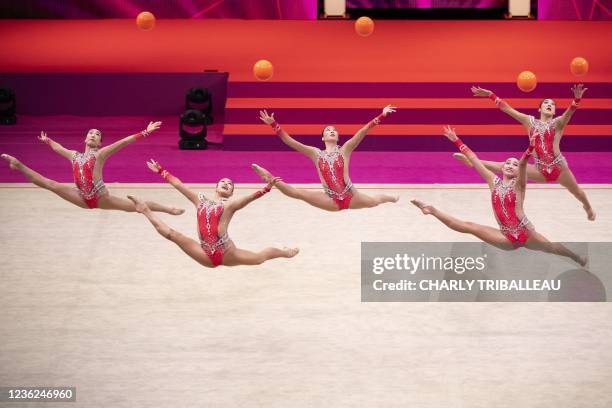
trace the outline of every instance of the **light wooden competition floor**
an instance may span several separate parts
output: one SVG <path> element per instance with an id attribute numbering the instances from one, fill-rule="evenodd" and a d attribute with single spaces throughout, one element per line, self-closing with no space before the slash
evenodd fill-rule
<path id="1" fill-rule="evenodd" d="M 292 260 L 275 260 L 256 267 L 204 269 L 156 233 L 141 214 L 81 210 L 44 191 L 26 184 L 4 184 L 0 186 L 0 386 L 77 386 L 77 402 L 68 407 L 344 407 L 612 407 L 609 385 L 612 380 L 612 308 L 609 303 L 360 303 L 360 242 L 365 241 L 446 241 L 474 239 L 451 231 L 410 205 L 409 198 L 420 197 L 464 219 L 495 226 L 485 185 L 420 185 L 364 186 L 370 193 L 385 191 L 402 195 L 400 202 L 368 210 L 326 213 L 285 197 L 276 190 L 236 214 L 229 233 L 238 246 L 252 250 L 275 244 L 300 246 L 302 252 Z M 588 222 L 579 203 L 563 189 L 538 185 L 529 188 L 525 211 L 540 233 L 555 241 L 612 241 L 612 185 L 585 186 L 598 214 L 597 222 Z M 110 191 L 121 196 L 129 193 L 177 206 L 190 204 L 168 185 L 109 185 Z M 180 217 L 161 215 L 171 226 L 196 238 L 195 211 L 191 207 Z M 236 194 L 251 193 L 255 186 L 238 186 Z"/>

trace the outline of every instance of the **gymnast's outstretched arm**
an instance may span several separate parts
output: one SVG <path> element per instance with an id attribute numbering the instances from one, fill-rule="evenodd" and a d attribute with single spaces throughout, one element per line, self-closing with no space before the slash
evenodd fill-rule
<path id="1" fill-rule="evenodd" d="M 362 128 L 350 139 L 342 146 L 342 150 L 346 153 L 350 153 L 357 148 L 366 135 L 369 130 L 380 123 L 382 119 L 390 113 L 396 112 L 396 108 L 390 105 L 386 105 L 383 109 L 382 113 L 372 120 Z"/>
<path id="2" fill-rule="evenodd" d="M 234 199 L 230 199 L 226 205 L 234 211 L 239 210 L 271 191 L 271 189 L 277 182 L 281 181 L 280 177 L 273 177 L 264 188 L 255 192 L 252 194 L 240 197 Z"/>
<path id="3" fill-rule="evenodd" d="M 456 134 L 454 129 L 447 125 L 444 129 L 444 135 L 459 148 L 459 149 L 466 157 L 470 161 L 474 168 L 489 185 L 490 186 L 492 185 L 495 174 L 491 171 L 485 167 L 485 166 L 474 152 L 458 138 Z"/>
<path id="4" fill-rule="evenodd" d="M 495 95 L 492 91 L 475 86 L 474 85 L 471 89 L 474 95 L 478 97 L 487 97 L 494 101 L 497 106 L 504 112 L 522 124 L 527 128 L 529 128 L 529 116 L 514 109 L 504 100 Z"/>
<path id="5" fill-rule="evenodd" d="M 175 188 L 180 192 L 190 201 L 196 206 L 198 206 L 200 201 L 197 193 L 191 190 L 184 185 L 180 179 L 173 175 L 160 164 L 151 158 L 147 163 L 150 170 L 159 174 Z"/>
<path id="6" fill-rule="evenodd" d="M 140 132 L 126 137 L 107 146 L 100 149 L 98 153 L 98 157 L 103 160 L 107 159 L 107 158 L 129 144 L 134 142 L 143 137 L 147 137 L 147 136 L 160 127 L 162 122 L 150 122 L 146 129 Z"/>
<path id="7" fill-rule="evenodd" d="M 584 84 L 576 84 L 571 89 L 574 94 L 574 98 L 570 106 L 564 112 L 555 123 L 558 130 L 562 130 L 569 122 L 574 113 L 578 107 L 584 93 L 588 88 L 584 88 Z"/>
<path id="8" fill-rule="evenodd" d="M 71 161 L 76 151 L 74 150 L 70 150 L 65 148 L 60 144 L 47 136 L 46 132 L 42 131 L 38 139 L 52 148 L 52 150 Z"/>
<path id="9" fill-rule="evenodd" d="M 260 120 L 267 124 L 271 126 L 273 130 L 281 139 L 286 145 L 299 152 L 302 153 L 311 158 L 314 158 L 316 155 L 316 150 L 314 147 L 305 145 L 301 143 L 293 138 L 285 131 L 281 127 L 274 118 L 274 112 L 270 116 L 265 109 L 260 112 Z"/>

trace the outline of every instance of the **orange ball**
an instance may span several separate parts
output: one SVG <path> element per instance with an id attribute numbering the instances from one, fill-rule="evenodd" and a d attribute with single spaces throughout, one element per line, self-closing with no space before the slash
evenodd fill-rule
<path id="1" fill-rule="evenodd" d="M 272 77 L 273 73 L 273 66 L 270 61 L 262 59 L 256 62 L 253 67 L 253 73 L 256 79 L 263 81 L 267 81 Z"/>
<path id="2" fill-rule="evenodd" d="M 142 11 L 144 12 L 139 13 L 136 19 L 136 24 L 138 28 L 144 31 L 147 31 L 153 29 L 155 25 L 156 21 L 155 16 L 151 13 L 147 11 Z"/>
<path id="3" fill-rule="evenodd" d="M 535 74 L 530 71 L 522 71 L 518 76 L 517 80 L 517 84 L 518 88 L 525 92 L 531 92 L 536 88 L 537 84 L 537 80 Z"/>
<path id="4" fill-rule="evenodd" d="M 570 70 L 572 74 L 576 76 L 580 76 L 585 75 L 588 71 L 588 69 L 589 65 L 587 60 L 581 57 L 576 57 L 571 61 L 570 66 Z"/>
<path id="5" fill-rule="evenodd" d="M 364 37 L 368 36 L 372 34 L 374 30 L 374 21 L 368 17 L 364 16 L 357 19 L 355 23 L 355 30 L 359 35 Z"/>

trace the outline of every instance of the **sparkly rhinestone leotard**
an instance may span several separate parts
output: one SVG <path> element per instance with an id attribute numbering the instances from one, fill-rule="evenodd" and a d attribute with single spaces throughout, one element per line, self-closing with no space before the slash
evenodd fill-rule
<path id="1" fill-rule="evenodd" d="M 200 243 L 202 248 L 210 258 L 214 267 L 221 265 L 223 261 L 224 252 L 233 245 L 227 233 L 220 237 L 218 234 L 219 222 L 224 210 L 224 199 L 218 202 L 206 199 L 203 194 L 199 194 L 200 203 L 197 210 L 198 228 Z"/>
<path id="2" fill-rule="evenodd" d="M 534 156 L 536 167 L 545 178 L 547 182 L 552 182 L 557 180 L 561 172 L 561 165 L 566 159 L 560 154 L 555 157 L 553 146 L 556 130 L 555 125 L 557 118 L 548 122 L 544 122 L 531 116 L 529 118 L 530 123 L 529 132 L 530 139 L 535 137 L 535 154 Z"/>
<path id="3" fill-rule="evenodd" d="M 93 179 L 93 172 L 96 161 L 95 151 L 91 151 L 85 154 L 83 153 L 75 152 L 72 158 L 72 164 L 74 181 L 81 197 L 82 197 L 88 207 L 92 209 L 98 207 L 98 198 L 107 191 L 102 179 L 95 181 Z"/>
<path id="4" fill-rule="evenodd" d="M 519 220 L 516 211 L 516 204 L 515 179 L 511 180 L 510 184 L 504 185 L 501 179 L 497 175 L 494 179 L 494 185 L 491 194 L 493 210 L 495 214 L 501 231 L 512 243 L 515 248 L 523 247 L 529 236 L 529 231 L 530 221 L 525 217 Z"/>
<path id="5" fill-rule="evenodd" d="M 344 181 L 344 160 L 340 148 L 337 146 L 332 152 L 317 150 L 317 165 L 324 181 L 323 187 L 327 195 L 332 198 L 340 210 L 348 209 L 353 195 L 351 191 L 353 186 L 350 180 Z"/>

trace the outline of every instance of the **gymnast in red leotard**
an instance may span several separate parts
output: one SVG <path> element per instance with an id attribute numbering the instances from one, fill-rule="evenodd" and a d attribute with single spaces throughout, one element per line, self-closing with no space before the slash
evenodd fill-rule
<path id="1" fill-rule="evenodd" d="M 512 244 L 516 248 L 524 246 L 529 237 L 531 224 L 525 215 L 519 218 L 517 214 L 517 188 L 516 184 L 517 178 L 511 178 L 507 184 L 496 175 L 493 180 L 493 188 L 491 192 L 492 205 L 500 230 Z M 510 159 L 514 167 L 514 159 Z M 531 153 L 529 150 L 526 155 Z"/>
<path id="2" fill-rule="evenodd" d="M 353 187 L 352 183 L 347 177 L 346 181 L 344 177 L 345 163 L 340 149 L 337 145 L 331 152 L 325 151 L 317 150 L 317 160 L 316 162 L 319 173 L 324 182 L 323 185 L 325 192 L 336 204 L 339 210 L 348 209 L 353 195 L 352 191 Z"/>
<path id="3" fill-rule="evenodd" d="M 96 153 L 97 149 L 92 149 L 85 153 L 76 152 L 75 150 L 71 159 L 73 171 L 73 178 L 79 194 L 89 209 L 98 208 L 98 198 L 108 192 L 101 178 L 94 182 L 93 171 L 94 171 L 97 157 Z"/>
<path id="4" fill-rule="evenodd" d="M 476 97 L 490 97 L 500 109 L 525 126 L 528 132 L 530 141 L 534 141 L 535 146 L 534 155 L 535 165 L 527 165 L 527 178 L 539 182 L 558 182 L 575 196 L 583 205 L 589 220 L 595 220 L 596 215 L 584 191 L 579 187 L 573 174 L 568 166 L 567 161 L 560 152 L 560 142 L 565 128 L 577 108 L 586 89 L 583 84 L 573 85 L 574 100 L 561 116 L 555 117 L 556 105 L 552 99 L 544 99 L 540 104 L 539 110 L 541 118 L 537 119 L 533 116 L 524 114 L 514 109 L 505 101 L 498 97 L 492 91 L 472 86 L 472 91 Z M 490 170 L 496 172 L 501 171 L 503 163 L 483 160 L 482 163 Z M 470 162 L 461 154 L 457 152 L 454 156 L 470 166 Z"/>
<path id="5" fill-rule="evenodd" d="M 105 162 L 110 156 L 129 144 L 152 133 L 161 126 L 161 122 L 150 122 L 146 129 L 140 132 L 122 139 L 105 147 L 101 147 L 102 133 L 96 129 L 89 129 L 85 141 L 85 152 L 81 153 L 74 150 L 69 150 L 47 136 L 45 132 L 41 132 L 39 140 L 48 145 L 57 153 L 71 161 L 76 189 L 47 178 L 28 167 L 12 156 L 3 153 L 2 157 L 9 162 L 11 168 L 21 171 L 31 182 L 58 195 L 65 200 L 82 208 L 92 209 L 97 208 L 135 212 L 134 203 L 127 199 L 111 195 L 107 189 L 102 179 L 102 173 Z M 185 210 L 165 206 L 152 202 L 147 202 L 148 206 L 154 211 L 164 212 L 175 215 L 181 215 Z"/>
<path id="6" fill-rule="evenodd" d="M 384 108 L 382 113 L 362 128 L 342 146 L 338 145 L 338 133 L 335 127 L 331 126 L 325 127 L 322 134 L 322 139 L 325 144 L 325 150 L 305 145 L 294 139 L 275 121 L 274 114 L 268 115 L 267 111 L 260 111 L 260 119 L 265 123 L 271 126 L 275 132 L 285 144 L 310 158 L 315 164 L 324 192 L 316 191 L 300 190 L 282 181 L 278 182 L 276 186 L 282 193 L 290 197 L 302 200 L 313 206 L 330 211 L 337 211 L 347 209 L 371 208 L 383 203 L 397 202 L 398 197 L 383 195 L 370 196 L 360 192 L 355 188 L 350 180 L 348 171 L 351 154 L 364 138 L 369 130 L 378 124 L 390 113 L 395 112 L 395 108 L 389 105 Z M 266 181 L 273 178 L 272 174 L 260 166 L 253 164 L 253 169 Z"/>
<path id="7" fill-rule="evenodd" d="M 505 250 L 512 250 L 523 246 L 529 249 L 552 253 L 567 257 L 584 266 L 587 259 L 577 255 L 561 244 L 551 242 L 535 230 L 533 226 L 524 214 L 523 205 L 526 189 L 526 171 L 528 158 L 532 153 L 535 147 L 532 143 L 520 159 L 508 158 L 502 167 L 502 179 L 484 166 L 475 153 L 470 150 L 456 135 L 454 130 L 449 127 L 444 128 L 445 135 L 450 141 L 454 142 L 476 170 L 487 182 L 491 191 L 492 206 L 500 229 L 460 220 L 418 200 L 410 201 L 425 214 L 433 215 L 450 228 L 456 231 L 473 235 L 485 242 Z"/>
<path id="8" fill-rule="evenodd" d="M 186 254 L 205 267 L 248 265 L 257 265 L 271 259 L 282 257 L 289 258 L 294 257 L 300 251 L 296 248 L 266 248 L 259 252 L 253 252 L 238 248 L 234 244 L 228 235 L 228 226 L 235 212 L 269 192 L 273 186 L 279 182 L 280 178 L 272 178 L 266 187 L 250 195 L 238 198 L 233 198 L 234 184 L 230 179 L 224 178 L 217 183 L 214 199 L 210 199 L 189 189 L 176 177 L 171 174 L 155 161 L 151 159 L 147 164 L 151 170 L 158 173 L 167 181 L 193 203 L 197 210 L 199 243 L 194 240 L 171 228 L 161 220 L 149 209 L 147 204 L 135 197 L 128 196 L 134 203 L 137 211 L 145 215 L 159 234 L 178 245 Z"/>

